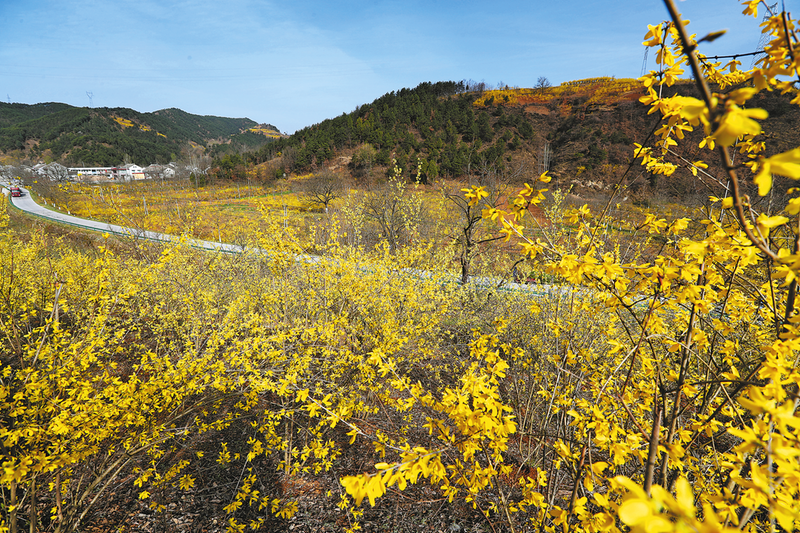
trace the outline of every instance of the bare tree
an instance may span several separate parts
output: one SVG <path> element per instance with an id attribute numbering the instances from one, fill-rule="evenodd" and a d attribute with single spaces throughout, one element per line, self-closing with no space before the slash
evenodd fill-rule
<path id="1" fill-rule="evenodd" d="M 196 174 L 205 174 L 208 169 L 211 165 L 212 159 L 205 151 L 203 147 L 194 146 L 187 144 L 182 148 L 180 156 L 180 162 L 184 168 L 178 177 L 185 177 L 183 174 L 187 175 L 192 172 Z"/>
<path id="2" fill-rule="evenodd" d="M 56 162 L 53 162 L 41 168 L 41 173 L 51 181 L 60 182 L 65 182 L 69 180 L 69 175 L 68 168 Z"/>
<path id="3" fill-rule="evenodd" d="M 454 205 L 459 213 L 459 220 L 458 227 L 452 237 L 459 247 L 460 280 L 462 284 L 466 284 L 469 280 L 471 273 L 471 264 L 479 245 L 494 239 L 489 238 L 484 240 L 476 238 L 479 230 L 479 225 L 482 220 L 482 213 L 483 205 L 472 206 L 461 191 L 442 191 L 446 199 Z"/>
<path id="4" fill-rule="evenodd" d="M 540 76 L 537 80 L 536 85 L 533 87 L 536 89 L 541 93 L 542 93 L 548 88 L 552 86 L 551 82 L 545 76 Z"/>
<path id="5" fill-rule="evenodd" d="M 329 170 L 323 170 L 323 171 L 307 179 L 302 183 L 301 190 L 302 195 L 308 202 L 322 207 L 326 213 L 331 203 L 336 199 L 341 197 L 344 193 L 343 178 L 341 175 Z"/>
<path id="6" fill-rule="evenodd" d="M 481 223 L 483 219 L 482 212 L 485 207 L 497 207 L 501 197 L 503 197 L 509 183 L 518 179 L 528 171 L 524 163 L 503 172 L 499 171 L 496 166 L 483 160 L 480 165 L 475 175 L 469 175 L 470 185 L 481 187 L 487 194 L 478 204 L 472 205 L 461 190 L 451 190 L 443 189 L 443 195 L 456 209 L 459 214 L 458 224 L 450 238 L 458 245 L 461 276 L 461 283 L 466 284 L 472 274 L 472 263 L 481 245 L 501 238 L 481 230 Z"/>
<path id="7" fill-rule="evenodd" d="M 395 166 L 393 173 L 384 187 L 370 192 L 365 196 L 363 206 L 363 215 L 364 219 L 375 223 L 379 226 L 381 234 L 388 244 L 392 255 L 405 243 L 410 241 L 414 233 L 418 231 L 422 215 L 422 199 L 415 193 L 409 192 L 400 170 Z"/>

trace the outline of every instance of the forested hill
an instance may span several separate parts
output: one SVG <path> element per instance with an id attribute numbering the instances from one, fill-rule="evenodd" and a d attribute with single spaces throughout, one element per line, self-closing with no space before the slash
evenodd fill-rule
<path id="1" fill-rule="evenodd" d="M 658 121 L 638 99 L 645 93 L 640 83 L 634 79 L 596 78 L 565 83 L 556 87 L 484 89 L 483 85 L 466 82 L 423 83 L 413 89 L 402 89 L 385 95 L 350 112 L 297 131 L 294 135 L 266 145 L 245 158 L 234 156 L 216 161 L 218 175 L 229 178 L 255 164 L 266 169 L 258 175 L 277 175 L 333 167 L 359 178 L 385 175 L 393 157 L 406 176 L 423 182 L 442 177 L 455 178 L 491 173 L 513 177 L 520 168 L 529 176 L 548 167 L 558 186 L 607 188 L 621 179 L 635 192 L 657 190 L 678 196 L 708 193 L 693 175 L 675 175 L 667 181 L 662 177 L 644 174 L 638 165 L 627 173 L 635 142 L 644 143 Z M 768 129 L 780 132 L 780 144 L 786 147 L 800 145 L 800 132 L 792 125 L 800 122 L 800 112 L 788 103 L 793 96 L 774 93 L 761 94 L 749 104 L 769 110 Z M 687 159 L 698 160 L 697 146 L 702 138 L 702 127 L 689 135 L 698 142 L 685 144 L 678 148 Z M 676 93 L 694 95 L 694 85 L 687 80 L 665 90 L 665 94 Z"/>
<path id="2" fill-rule="evenodd" d="M 153 163 L 166 163 L 174 159 L 190 146 L 209 148 L 210 154 L 220 156 L 229 151 L 253 150 L 280 136 L 279 130 L 271 125 L 259 125 L 251 119 L 195 115 L 174 108 L 145 113 L 126 108 L 93 108 L 75 107 L 60 103 L 21 104 L 0 103 L 0 156 L 4 159 L 55 160 L 69 165 L 108 166 L 119 164 L 126 160 L 142 165 Z"/>

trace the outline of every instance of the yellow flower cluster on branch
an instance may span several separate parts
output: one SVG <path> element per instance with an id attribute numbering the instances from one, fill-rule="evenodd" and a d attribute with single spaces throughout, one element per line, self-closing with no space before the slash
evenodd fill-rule
<path id="1" fill-rule="evenodd" d="M 635 230 L 664 242 L 657 254 L 642 247 L 637 255 L 625 259 L 603 236 L 607 231 L 607 210 L 596 215 L 586 207 L 552 215 L 551 222 L 573 228 L 568 234 L 539 226 L 530 214 L 532 187 L 526 186 L 506 210 L 487 207 L 483 216 L 498 223 L 497 232 L 518 242 L 524 255 L 565 281 L 584 303 L 581 310 L 608 313 L 602 321 L 610 335 L 606 350 L 595 344 L 568 346 L 551 358 L 558 378 L 580 384 L 582 395 L 567 387 L 537 391 L 548 403 L 547 413 L 562 410 L 569 416 L 569 431 L 544 448 L 552 452 L 549 481 L 559 472 L 568 472 L 572 488 L 570 498 L 545 500 L 532 481 L 525 481 L 522 500 L 504 506 L 507 511 L 542 509 L 530 518 L 542 530 L 623 531 L 728 531 L 774 527 L 795 531 L 800 525 L 797 438 L 800 421 L 796 398 L 791 392 L 799 377 L 796 303 L 798 210 L 794 197 L 787 204 L 785 214 L 758 212 L 736 186 L 703 219 L 668 221 L 648 212 Z M 750 169 L 761 196 L 770 191 L 773 173 L 800 180 L 798 148 L 766 158 L 762 124 L 767 112 L 747 105 L 761 89 L 787 86 L 775 76 L 797 76 L 794 70 L 768 66 L 770 59 L 743 76 L 735 60 L 725 65 L 726 73 L 694 52 L 699 43 L 691 39 L 671 1 L 667 1 L 673 22 L 649 27 L 644 45 L 657 47 L 660 68 L 641 79 L 648 93 L 641 100 L 664 119 L 654 146 L 635 145 L 635 154 L 648 172 L 669 177 L 687 163 L 674 157 L 674 150 L 696 126 L 705 129 L 701 148 L 717 151 L 735 186 L 741 168 Z M 686 67 L 693 68 L 702 97 L 662 96 L 659 87 L 673 85 Z M 796 36 L 785 12 L 765 25 L 793 60 Z M 575 325 L 563 318 L 550 326 L 555 336 L 576 335 Z M 744 167 L 732 168 L 728 150 L 735 145 L 748 159 Z M 717 83 L 720 91 L 750 79 L 756 85 L 711 94 L 707 82 Z M 709 167 L 705 161 L 693 161 L 687 167 L 695 177 Z M 756 3 L 745 2 L 745 12 L 754 13 Z M 511 363 L 509 376 L 522 376 Z M 735 439 L 723 445 L 721 435 Z"/>

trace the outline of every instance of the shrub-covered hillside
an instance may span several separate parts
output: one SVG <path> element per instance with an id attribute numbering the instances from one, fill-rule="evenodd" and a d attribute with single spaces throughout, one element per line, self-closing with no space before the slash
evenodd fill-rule
<path id="1" fill-rule="evenodd" d="M 634 141 L 644 145 L 658 122 L 638 100 L 646 93 L 640 82 L 631 79 L 593 78 L 531 89 L 501 88 L 486 91 L 484 84 L 453 82 L 423 83 L 415 88 L 391 92 L 350 112 L 297 131 L 294 135 L 266 145 L 244 159 L 234 155 L 217 161 L 217 177 L 243 176 L 248 165 L 267 164 L 269 175 L 309 171 L 346 162 L 355 179 L 386 172 L 393 157 L 407 177 L 425 182 L 441 177 L 454 178 L 491 173 L 518 174 L 520 167 L 537 174 L 548 168 L 559 187 L 575 186 L 587 189 L 608 189 L 619 181 L 634 193 L 649 194 L 655 191 L 676 196 L 713 193 L 687 171 L 664 180 L 637 167 L 629 169 Z M 776 92 L 761 93 L 753 104 L 768 110 L 767 128 L 779 132 L 781 146 L 797 145 L 800 135 L 792 125 L 800 119 L 800 112 L 789 104 L 792 96 Z M 696 95 L 696 88 L 686 81 L 662 89 L 664 97 L 677 93 Z M 693 158 L 696 154 L 682 147 L 676 147 L 676 157 Z M 688 136 L 700 142 L 703 132 L 699 129 Z"/>

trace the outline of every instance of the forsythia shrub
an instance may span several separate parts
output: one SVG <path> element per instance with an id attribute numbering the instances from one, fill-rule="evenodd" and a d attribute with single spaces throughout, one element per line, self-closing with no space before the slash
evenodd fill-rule
<path id="1" fill-rule="evenodd" d="M 199 482 L 193 463 L 205 461 L 224 469 L 236 464 L 247 472 L 228 507 L 231 529 L 239 528 L 239 516 L 250 517 L 249 526 L 264 522 L 265 512 L 288 518 L 298 507 L 279 490 L 261 490 L 258 470 L 265 461 L 287 477 L 316 475 L 331 470 L 346 441 L 358 434 L 372 439 L 380 430 L 355 426 L 350 420 L 373 416 L 383 404 L 407 410 L 409 399 L 389 393 L 406 388 L 407 373 L 458 365 L 445 361 L 438 346 L 443 316 L 449 312 L 450 292 L 435 275 L 422 280 L 404 273 L 426 250 L 369 256 L 332 246 L 326 260 L 294 261 L 298 249 L 289 234 L 270 247 L 265 239 L 257 252 L 238 256 L 197 252 L 180 243 L 165 248 L 155 261 L 118 257 L 104 244 L 94 253 L 79 251 L 40 232 L 21 240 L 11 232 L 0 237 L 0 266 L 3 280 L 0 313 L 4 335 L 0 379 L 0 454 L 4 528 L 14 532 L 47 522 L 57 531 L 76 530 L 122 474 L 133 477 L 141 499 L 158 511 L 173 491 L 193 489 Z M 247 420 L 247 440 L 226 441 L 228 428 Z M 384 357 L 391 372 L 379 372 L 365 360 Z M 339 429 L 355 434 L 337 439 Z M 269 234 L 279 234 L 279 225 L 272 224 Z"/>
<path id="2" fill-rule="evenodd" d="M 549 320 L 549 334 L 558 340 L 552 354 L 544 353 L 534 366 L 512 364 L 503 371 L 510 387 L 528 386 L 530 401 L 511 411 L 516 420 L 532 420 L 524 437 L 533 442 L 527 455 L 499 454 L 486 446 L 486 460 L 492 458 L 496 485 L 486 480 L 486 468 L 478 462 L 471 466 L 469 500 L 482 491 L 494 494 L 493 508 L 509 529 L 556 531 L 650 531 L 797 530 L 800 526 L 800 415 L 796 291 L 800 262 L 798 258 L 798 199 L 788 198 L 783 214 L 759 213 L 740 187 L 740 172 L 749 170 L 761 196 L 770 192 L 773 173 L 800 180 L 800 148 L 769 156 L 758 120 L 766 117 L 766 111 L 746 108 L 746 102 L 763 89 L 790 92 L 800 78 L 800 59 L 794 21 L 785 13 L 771 13 L 763 31 L 772 39 L 753 71 L 738 71 L 736 62 L 726 65 L 727 71 L 699 54 L 671 0 L 665 0 L 673 22 L 650 27 L 645 45 L 658 47 L 658 63 L 664 68 L 641 78 L 649 93 L 641 100 L 665 118 L 656 147 L 637 146 L 635 155 L 650 172 L 672 175 L 683 162 L 669 150 L 697 126 L 705 131 L 700 147 L 716 152 L 727 173 L 727 198 L 714 199 L 705 219 L 665 221 L 650 213 L 640 228 L 662 240 L 660 253 L 644 247 L 636 259 L 623 261 L 618 247 L 602 238 L 606 212 L 594 216 L 587 207 L 565 214 L 565 222 L 579 229 L 568 239 L 554 239 L 537 227 L 529 209 L 543 200 L 542 191 L 526 185 L 506 210 L 486 206 L 484 218 L 496 221 L 506 238 L 518 241 L 524 255 L 573 285 L 582 304 L 563 311 L 595 313 L 607 333 L 577 344 L 582 329 L 563 317 Z M 378 473 L 343 480 L 351 495 L 373 499 L 422 460 L 421 472 L 448 494 L 455 479 L 463 479 L 462 461 L 451 467 L 439 459 L 446 453 L 428 451 L 417 457 L 402 456 L 396 463 L 377 465 Z M 689 65 L 703 99 L 681 96 L 661 98 L 655 87 L 673 84 Z M 521 491 L 505 494 L 500 481 L 509 460 L 523 460 L 525 468 L 516 468 Z M 459 427 L 455 442 L 467 442 L 482 435 L 472 427 Z M 747 159 L 744 165 L 734 166 L 728 149 L 735 144 Z M 484 193 L 477 187 L 466 191 L 467 198 L 478 206 Z M 744 13 L 755 16 L 761 1 L 746 1 Z M 695 175 L 708 165 L 698 160 L 687 167 Z M 496 437 L 506 453 L 508 435 Z M 708 82 L 714 82 L 724 92 L 712 93 Z M 506 347 L 497 353 L 515 353 L 516 347 Z M 482 429 L 496 425 L 488 416 Z"/>
<path id="3" fill-rule="evenodd" d="M 10 232 L 0 233 L 0 321 L 3 334 L 0 397 L 1 528 L 16 532 L 45 523 L 55 531 L 77 531 L 109 487 L 126 474 L 152 509 L 163 509 L 171 494 L 196 488 L 206 468 L 237 472 L 226 510 L 229 531 L 265 528 L 273 515 L 287 520 L 300 510 L 300 502 L 265 479 L 278 471 L 286 485 L 303 480 L 338 478 L 325 497 L 339 500 L 351 530 L 359 529 L 364 501 L 377 506 L 388 492 L 426 483 L 450 503 L 463 502 L 482 513 L 492 529 L 516 531 L 792 531 L 800 529 L 800 386 L 797 293 L 800 198 L 787 198 L 780 212 L 763 212 L 743 193 L 741 173 L 749 171 L 760 195 L 770 192 L 773 173 L 800 180 L 800 148 L 771 156 L 759 123 L 766 112 L 745 106 L 761 90 L 793 91 L 800 64 L 794 23 L 786 13 L 772 13 L 763 30 L 772 38 L 755 69 L 745 72 L 700 56 L 671 0 L 665 0 L 673 22 L 650 27 L 644 44 L 657 47 L 660 69 L 641 79 L 649 93 L 641 100 L 664 118 L 655 146 L 636 146 L 635 155 L 650 172 L 670 176 L 685 163 L 670 150 L 690 131 L 703 127 L 702 149 L 715 151 L 725 171 L 726 196 L 713 198 L 703 217 L 667 220 L 646 212 L 624 250 L 608 227 L 608 208 L 597 216 L 586 206 L 572 210 L 545 209 L 553 227 L 539 227 L 530 208 L 543 202 L 545 190 L 526 185 L 503 209 L 487 206 L 482 214 L 506 240 L 517 242 L 524 257 L 558 283 L 505 292 L 456 286 L 448 276 L 419 270 L 432 245 L 379 247 L 373 254 L 342 246 L 334 228 L 320 258 L 304 257 L 298 239 L 268 219 L 247 253 L 237 256 L 196 252 L 182 244 L 166 246 L 153 261 L 114 254 L 107 243 L 88 253 L 39 232 L 22 239 Z M 690 67 L 702 97 L 659 96 L 658 85 L 671 85 Z M 480 208 L 487 191 L 477 186 L 464 192 L 470 206 Z M 344 458 L 355 452 L 372 466 L 356 470 Z M 743 165 L 730 164 L 733 145 L 747 158 Z M 744 13 L 755 16 L 762 3 L 747 0 Z M 701 174 L 708 164 L 695 160 L 685 170 Z"/>

